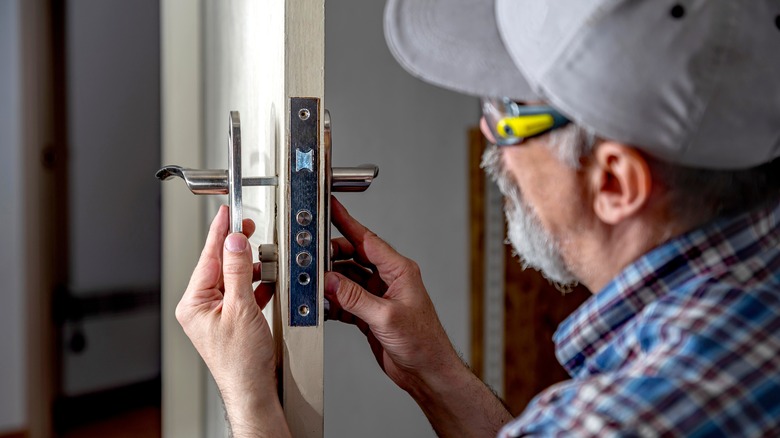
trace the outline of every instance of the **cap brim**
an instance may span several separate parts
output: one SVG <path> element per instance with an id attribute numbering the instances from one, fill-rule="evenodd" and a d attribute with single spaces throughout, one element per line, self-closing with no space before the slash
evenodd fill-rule
<path id="1" fill-rule="evenodd" d="M 390 51 L 404 69 L 415 77 L 438 86 L 473 96 L 507 97 L 519 100 L 534 100 L 536 96 L 507 51 L 498 30 L 495 12 L 495 0 L 389 0 L 386 6 L 384 22 L 386 40 Z"/>

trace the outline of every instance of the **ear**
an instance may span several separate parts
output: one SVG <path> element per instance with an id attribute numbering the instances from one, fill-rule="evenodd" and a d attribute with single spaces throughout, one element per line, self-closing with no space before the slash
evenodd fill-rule
<path id="1" fill-rule="evenodd" d="M 604 222 L 611 225 L 615 225 L 639 212 L 648 202 L 652 188 L 652 177 L 648 163 L 644 156 L 636 149 L 620 143 L 606 141 L 597 146 L 594 155 L 595 159 L 591 168 L 591 183 L 593 192 L 594 212 Z"/>

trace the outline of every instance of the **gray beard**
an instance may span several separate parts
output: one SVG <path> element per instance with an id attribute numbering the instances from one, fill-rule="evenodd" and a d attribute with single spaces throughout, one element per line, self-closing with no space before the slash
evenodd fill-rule
<path id="1" fill-rule="evenodd" d="M 544 229 L 538 216 L 523 199 L 519 188 L 513 178 L 502 167 L 500 150 L 496 147 L 491 147 L 486 150 L 483 156 L 482 166 L 496 183 L 507 201 L 504 205 L 504 209 L 508 227 L 508 240 L 519 259 L 524 269 L 530 267 L 541 272 L 543 276 L 555 284 L 559 290 L 567 291 L 577 284 L 577 278 L 566 265 L 561 254 L 558 243 L 550 233 Z"/>

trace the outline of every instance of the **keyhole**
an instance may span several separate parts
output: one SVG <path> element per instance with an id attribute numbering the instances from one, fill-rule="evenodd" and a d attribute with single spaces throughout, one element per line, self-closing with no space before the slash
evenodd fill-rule
<path id="1" fill-rule="evenodd" d="M 682 5 L 678 4 L 672 7 L 670 14 L 671 13 L 672 18 L 678 19 L 682 18 L 685 14 L 685 9 Z"/>

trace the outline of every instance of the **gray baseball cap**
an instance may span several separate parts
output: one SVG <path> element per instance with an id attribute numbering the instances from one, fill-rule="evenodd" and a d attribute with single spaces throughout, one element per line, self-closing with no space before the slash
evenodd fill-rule
<path id="1" fill-rule="evenodd" d="M 571 119 L 594 130 L 599 136 L 637 146 L 652 155 L 684 166 L 717 169 L 741 169 L 760 165 L 780 156 L 780 0 L 388 0 L 385 12 L 385 33 L 390 50 L 402 66 L 413 75 L 437 85 L 471 95 L 547 101 Z"/>

